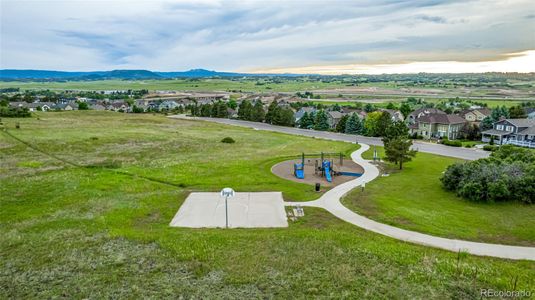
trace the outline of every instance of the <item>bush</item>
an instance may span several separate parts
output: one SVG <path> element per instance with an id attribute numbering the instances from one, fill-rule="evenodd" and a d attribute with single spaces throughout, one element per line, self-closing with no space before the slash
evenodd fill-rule
<path id="1" fill-rule="evenodd" d="M 222 143 L 226 143 L 230 144 L 235 143 L 235 140 L 233 138 L 229 137 L 226 137 L 221 140 Z"/>
<path id="2" fill-rule="evenodd" d="M 475 161 L 464 163 L 457 163 L 448 167 L 441 179 L 442 184 L 446 190 L 455 191 L 457 195 L 472 201 L 485 202 L 492 202 L 519 201 L 530 204 L 535 202 L 535 163 L 535 153 L 531 150 L 515 147 L 497 147 L 489 146 L 495 149 L 489 158 L 481 159 Z"/>
<path id="3" fill-rule="evenodd" d="M 24 107 L 22 108 L 4 107 L 0 107 L 0 117 L 15 117 L 13 118 L 31 117 L 31 114 L 28 108 Z"/>
<path id="4" fill-rule="evenodd" d="M 441 143 L 448 146 L 458 147 L 462 147 L 462 142 L 461 142 L 457 140 L 455 140 L 443 139 Z"/>
<path id="5" fill-rule="evenodd" d="M 488 151 L 496 151 L 498 147 L 493 145 L 484 145 L 483 148 L 483 150 Z"/>

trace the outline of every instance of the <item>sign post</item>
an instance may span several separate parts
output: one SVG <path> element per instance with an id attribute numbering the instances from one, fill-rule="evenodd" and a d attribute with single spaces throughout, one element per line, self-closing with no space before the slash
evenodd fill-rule
<path id="1" fill-rule="evenodd" d="M 223 197 L 225 197 L 225 212 L 226 228 L 228 228 L 228 198 L 232 198 L 233 197 L 235 193 L 233 189 L 231 188 L 223 188 L 225 189 L 221 190 L 220 195 Z"/>

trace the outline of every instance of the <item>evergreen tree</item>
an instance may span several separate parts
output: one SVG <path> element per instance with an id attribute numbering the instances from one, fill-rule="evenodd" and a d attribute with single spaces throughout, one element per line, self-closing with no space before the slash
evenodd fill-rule
<path id="1" fill-rule="evenodd" d="M 370 103 L 367 103 L 364 108 L 364 110 L 368 113 L 372 112 L 376 110 L 374 106 Z"/>
<path id="2" fill-rule="evenodd" d="M 527 116 L 526 111 L 519 105 L 508 108 L 510 109 L 509 110 L 509 117 L 512 118 L 526 118 Z"/>
<path id="3" fill-rule="evenodd" d="M 410 104 L 404 102 L 404 103 L 401 104 L 400 109 L 401 113 L 403 114 L 404 118 L 407 118 L 410 113 L 412 112 L 412 108 L 411 108 Z"/>
<path id="4" fill-rule="evenodd" d="M 336 132 L 341 132 L 341 133 L 345 132 L 346 128 L 346 124 L 348 119 L 349 119 L 349 115 L 345 114 L 347 115 L 343 115 L 339 122 L 337 123 L 336 128 Z"/>
<path id="5" fill-rule="evenodd" d="M 376 131 L 376 134 L 379 136 L 385 136 L 387 128 L 392 125 L 392 120 L 391 116 L 387 112 L 383 112 L 378 120 Z"/>
<path id="6" fill-rule="evenodd" d="M 300 128 L 309 129 L 313 128 L 314 126 L 314 114 L 312 113 L 305 112 L 302 117 L 302 118 L 299 119 L 299 124 L 298 124 Z"/>
<path id="7" fill-rule="evenodd" d="M 289 108 L 283 108 L 277 107 L 273 113 L 273 115 L 272 124 L 276 125 L 285 126 L 293 126 L 294 124 L 294 111 Z"/>
<path id="8" fill-rule="evenodd" d="M 323 110 L 321 110 L 316 114 L 315 118 L 314 127 L 315 130 L 328 130 L 329 128 L 327 113 Z"/>
<path id="9" fill-rule="evenodd" d="M 347 119 L 346 124 L 345 133 L 352 134 L 362 134 L 363 132 L 363 124 L 358 115 L 359 114 L 354 113 L 350 115 L 351 116 Z"/>
<path id="10" fill-rule="evenodd" d="M 263 122 L 265 118 L 265 112 L 261 101 L 256 101 L 256 102 L 252 109 L 251 121 L 259 122 Z"/>
<path id="11" fill-rule="evenodd" d="M 218 118 L 224 118 L 228 117 L 228 110 L 227 104 L 221 101 L 218 101 L 212 105 L 212 116 Z"/>
<path id="12" fill-rule="evenodd" d="M 250 120 L 251 118 L 252 108 L 252 104 L 247 100 L 243 100 L 240 104 L 238 108 L 238 118 L 244 120 Z"/>
<path id="13" fill-rule="evenodd" d="M 492 110 L 491 117 L 494 122 L 496 122 L 500 120 L 500 118 L 504 117 L 505 118 L 509 118 L 509 110 L 504 106 L 500 107 L 496 107 L 496 108 Z"/>
<path id="14" fill-rule="evenodd" d="M 273 124 L 273 118 L 276 113 L 276 112 L 278 109 L 278 102 L 275 100 L 271 102 L 268 108 L 268 110 L 265 116 L 265 122 L 269 124 Z"/>
<path id="15" fill-rule="evenodd" d="M 336 103 L 331 107 L 331 111 L 336 111 L 340 112 L 341 110 L 341 108 L 339 104 L 337 103 Z"/>
<path id="16" fill-rule="evenodd" d="M 408 138 L 409 130 L 409 129 L 406 124 L 402 121 L 396 121 L 386 128 L 384 136 L 382 140 L 386 144 L 390 141 L 399 138 Z"/>
<path id="17" fill-rule="evenodd" d="M 412 160 L 412 157 L 416 156 L 417 150 L 411 150 L 410 148 L 412 145 L 412 140 L 405 137 L 397 137 L 384 143 L 385 156 L 385 160 L 399 165 L 399 169 L 401 170 L 403 166 L 403 163 L 407 162 Z"/>
<path id="18" fill-rule="evenodd" d="M 200 107 L 200 116 L 204 117 L 208 117 L 212 116 L 212 108 L 210 104 L 202 104 Z"/>
<path id="19" fill-rule="evenodd" d="M 493 117 L 487 116 L 481 121 L 480 126 L 480 130 L 483 131 L 488 130 L 493 128 L 493 124 L 494 122 L 492 118 Z"/>

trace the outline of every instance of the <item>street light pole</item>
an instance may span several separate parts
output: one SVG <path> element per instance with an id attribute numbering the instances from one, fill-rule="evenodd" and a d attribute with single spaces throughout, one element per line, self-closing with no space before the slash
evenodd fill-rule
<path id="1" fill-rule="evenodd" d="M 225 208 L 226 224 L 226 228 L 228 228 L 228 204 L 227 202 L 228 196 L 225 196 Z"/>
<path id="2" fill-rule="evenodd" d="M 220 192 L 220 196 L 225 197 L 225 228 L 229 228 L 228 215 L 228 198 L 232 198 L 235 194 L 234 190 L 230 188 L 225 188 Z"/>

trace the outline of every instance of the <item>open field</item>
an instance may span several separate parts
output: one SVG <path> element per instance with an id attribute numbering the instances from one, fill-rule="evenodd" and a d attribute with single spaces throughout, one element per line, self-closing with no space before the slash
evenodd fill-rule
<path id="1" fill-rule="evenodd" d="M 459 160 L 422 153 L 418 153 L 415 159 L 404 166 L 404 170 L 399 172 L 395 166 L 388 165 L 387 170 L 391 174 L 387 177 L 380 177 L 367 185 L 365 191 L 355 190 L 343 200 L 344 204 L 359 213 L 381 222 L 416 231 L 444 237 L 486 242 L 530 246 L 535 246 L 535 207 L 516 203 L 474 203 L 459 198 L 454 194 L 443 190 L 439 178 L 447 166 Z M 383 147 L 378 147 L 378 152 L 380 157 L 384 156 Z M 372 158 L 372 151 L 367 151 L 364 157 Z"/>
<path id="2" fill-rule="evenodd" d="M 286 135 L 204 122 L 166 119 L 160 115 L 140 115 L 103 112 L 38 113 L 39 119 L 2 119 L 9 132 L 0 132 L 0 298 L 117 298 L 164 297 L 229 298 L 304 298 L 308 297 L 353 298 L 418 298 L 433 299 L 456 298 L 479 298 L 480 288 L 530 290 L 535 287 L 535 262 L 509 261 L 448 252 L 400 242 L 362 230 L 339 220 L 320 209 L 305 209 L 305 216 L 284 229 L 238 229 L 234 230 L 170 228 L 168 224 L 190 191 L 217 191 L 224 186 L 234 187 L 238 191 L 282 191 L 285 200 L 308 200 L 318 197 L 311 186 L 283 180 L 270 173 L 271 166 L 301 152 L 338 151 L 350 153 L 356 145 Z M 219 143 L 224 136 L 234 137 L 236 144 Z M 16 122 L 20 122 L 21 129 L 14 129 Z"/>
<path id="3" fill-rule="evenodd" d="M 371 98 L 386 99 L 391 99 L 412 97 L 430 99 L 445 99 L 459 97 L 463 99 L 498 101 L 508 101 L 515 100 L 522 101 L 535 99 L 535 82 L 524 82 L 520 85 L 511 84 L 507 87 L 496 87 L 492 86 L 470 87 L 447 85 L 429 85 L 415 86 L 402 82 L 361 82 L 356 85 L 342 80 L 311 80 L 304 78 L 282 78 L 274 79 L 250 78 L 246 79 L 174 79 L 148 80 L 116 80 L 74 81 L 52 81 L 48 82 L 30 81 L 0 81 L 0 88 L 40 89 L 61 90 L 123 90 L 134 89 L 189 91 L 234 91 L 264 93 L 279 92 L 293 94 L 298 91 L 310 91 L 324 98 L 334 98 L 340 95 L 358 100 Z"/>

